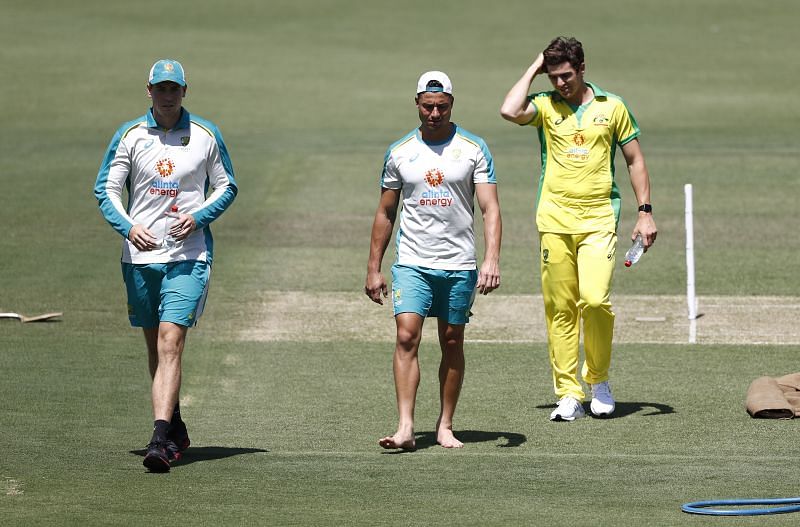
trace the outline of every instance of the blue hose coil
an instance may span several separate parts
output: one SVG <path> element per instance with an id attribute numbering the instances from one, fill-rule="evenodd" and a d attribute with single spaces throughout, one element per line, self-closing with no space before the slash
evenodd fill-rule
<path id="1" fill-rule="evenodd" d="M 732 499 L 700 501 L 683 504 L 681 508 L 683 512 L 694 514 L 721 516 L 748 516 L 774 514 L 796 512 L 800 511 L 800 497 L 792 498 L 743 499 Z M 740 507 L 750 505 L 787 505 L 781 507 L 724 509 L 717 509 L 708 507 Z"/>

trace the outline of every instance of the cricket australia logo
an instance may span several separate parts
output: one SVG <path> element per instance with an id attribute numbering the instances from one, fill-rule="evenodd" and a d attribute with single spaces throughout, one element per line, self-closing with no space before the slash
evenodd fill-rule
<path id="1" fill-rule="evenodd" d="M 175 169 L 175 165 L 173 161 L 169 158 L 165 158 L 160 160 L 156 163 L 155 167 L 158 173 L 163 177 L 168 177 L 172 175 Z"/>
<path id="2" fill-rule="evenodd" d="M 574 137 L 573 136 L 573 141 L 576 146 L 581 146 L 585 144 L 586 140 L 584 135 L 580 133 L 576 133 Z"/>

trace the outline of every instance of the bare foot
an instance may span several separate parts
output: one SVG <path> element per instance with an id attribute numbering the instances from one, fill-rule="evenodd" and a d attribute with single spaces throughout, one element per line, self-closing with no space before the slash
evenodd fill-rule
<path id="1" fill-rule="evenodd" d="M 451 429 L 445 428 L 439 428 L 437 432 L 437 443 L 445 448 L 461 448 L 464 446 L 462 442 L 455 438 Z"/>
<path id="2" fill-rule="evenodd" d="M 402 449 L 411 450 L 415 449 L 415 439 L 412 433 L 411 437 L 402 435 L 399 432 L 392 436 L 387 436 L 379 440 L 379 445 L 385 449 Z"/>

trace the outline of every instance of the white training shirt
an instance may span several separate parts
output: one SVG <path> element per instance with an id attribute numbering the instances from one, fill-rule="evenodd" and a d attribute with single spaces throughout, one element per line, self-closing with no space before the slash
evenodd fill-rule
<path id="1" fill-rule="evenodd" d="M 388 148 L 381 178 L 382 188 L 402 190 L 400 222 L 396 240 L 397 263 L 445 270 L 471 270 L 477 267 L 474 237 L 474 198 L 475 184 L 496 183 L 492 157 L 483 139 L 453 124 L 453 135 L 440 144 L 424 143 L 419 130 L 414 130 Z"/>
<path id="2" fill-rule="evenodd" d="M 212 261 L 213 241 L 208 225 L 221 215 L 234 200 L 237 189 L 229 156 L 220 132 L 211 122 L 192 115 L 184 108 L 179 121 L 171 131 L 160 128 L 150 112 L 121 126 L 111 140 L 98 175 L 94 191 L 103 215 L 116 231 L 124 237 L 122 261 L 135 264 L 163 263 L 184 260 Z M 151 251 L 140 251 L 127 239 L 130 228 L 141 223 L 161 241 L 173 220 L 165 215 L 174 204 L 178 207 L 178 212 L 191 214 L 196 222 L 196 230 L 174 248 L 159 247 Z M 128 204 L 123 206 L 122 197 L 125 186 L 128 191 Z M 209 188 L 214 190 L 206 197 Z"/>

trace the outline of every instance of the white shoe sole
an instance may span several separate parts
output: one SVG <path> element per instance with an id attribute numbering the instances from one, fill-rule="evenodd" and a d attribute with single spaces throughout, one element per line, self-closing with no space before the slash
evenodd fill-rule
<path id="1" fill-rule="evenodd" d="M 585 412 L 581 412 L 583 413 L 576 414 L 570 417 L 566 417 L 560 414 L 554 414 L 556 415 L 551 414 L 550 421 L 559 422 L 571 422 L 586 416 Z"/>
<path id="2" fill-rule="evenodd" d="M 592 414 L 597 417 L 607 417 L 613 414 L 615 407 L 613 407 L 609 409 L 600 410 L 596 410 L 593 405 L 590 408 Z"/>
<path id="3" fill-rule="evenodd" d="M 584 415 L 566 418 L 559 415 L 560 416 L 552 417 L 551 416 L 550 421 L 557 422 L 572 422 L 579 418 L 584 417 Z"/>

